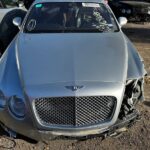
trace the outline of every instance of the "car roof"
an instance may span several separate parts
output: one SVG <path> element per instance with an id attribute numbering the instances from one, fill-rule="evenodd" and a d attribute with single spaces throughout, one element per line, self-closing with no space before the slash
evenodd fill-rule
<path id="1" fill-rule="evenodd" d="M 106 1 L 104 0 L 35 0 L 34 3 L 34 4 L 38 3 L 49 2 L 83 2 L 94 3 L 92 2 L 99 3 L 103 3 Z"/>

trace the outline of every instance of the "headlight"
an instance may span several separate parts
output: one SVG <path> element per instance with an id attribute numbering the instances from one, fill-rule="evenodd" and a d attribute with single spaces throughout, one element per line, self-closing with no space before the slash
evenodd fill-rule
<path id="1" fill-rule="evenodd" d="M 127 14 L 131 14 L 131 10 L 129 8 L 126 12 Z"/>
<path id="2" fill-rule="evenodd" d="M 2 91 L 0 91 L 0 108 L 5 108 L 6 104 L 6 99 Z"/>
<path id="3" fill-rule="evenodd" d="M 12 114 L 18 118 L 24 118 L 25 116 L 25 104 L 23 100 L 23 99 L 15 97 L 17 96 L 12 96 L 10 99 L 9 104 L 9 108 Z"/>

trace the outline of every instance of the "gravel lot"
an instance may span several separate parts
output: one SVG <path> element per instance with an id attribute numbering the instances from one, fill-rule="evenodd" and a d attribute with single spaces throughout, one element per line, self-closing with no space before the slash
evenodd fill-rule
<path id="1" fill-rule="evenodd" d="M 36 144 L 31 144 L 23 140 L 18 140 L 13 141 L 5 137 L 1 137 L 0 140 L 0 150 L 12 149 L 19 150 L 26 150 L 30 149 L 30 150 L 34 149 L 39 150 L 45 149 L 56 150 L 117 150 L 115 149 L 122 150 L 149 150 L 150 148 L 150 77 L 149 79 L 147 78 L 145 86 L 145 101 L 140 104 L 139 107 L 141 114 L 142 119 L 138 122 L 126 132 L 121 135 L 120 137 L 116 138 L 110 138 L 110 137 L 102 141 L 101 142 L 101 138 L 97 138 L 84 141 L 62 140 L 57 140 L 49 142 L 48 145 L 43 148 L 42 144 L 34 145 Z M 124 26 L 124 31 L 128 36 L 134 43 L 139 52 L 142 56 L 144 59 L 146 67 L 146 69 L 149 75 L 150 75 L 150 24 L 128 24 L 125 28 Z"/>

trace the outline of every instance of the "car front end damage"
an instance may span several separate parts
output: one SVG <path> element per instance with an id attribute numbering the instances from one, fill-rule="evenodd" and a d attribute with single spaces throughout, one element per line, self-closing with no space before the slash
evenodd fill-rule
<path id="1" fill-rule="evenodd" d="M 18 55 L 13 52 L 14 45 L 12 44 L 2 57 L 1 62 L 1 82 L 0 105 L 0 114 L 1 126 L 8 132 L 10 136 L 15 138 L 18 135 L 22 135 L 38 141 L 41 140 L 50 140 L 58 138 L 66 138 L 85 139 L 97 136 L 107 137 L 108 136 L 112 136 L 122 132 L 138 120 L 140 116 L 139 112 L 136 108 L 137 103 L 144 99 L 143 88 L 145 72 L 143 63 L 137 53 L 133 54 L 133 52 L 130 48 L 129 55 L 134 56 L 134 60 L 129 56 L 130 60 L 128 72 L 128 78 L 125 83 L 117 82 L 92 82 L 82 81 L 74 83 L 64 82 L 45 85 L 34 85 L 25 86 L 22 81 L 21 71 L 18 58 Z M 136 65 L 132 65 L 136 59 Z M 70 85 L 77 85 L 75 87 Z M 9 63 L 5 63 L 9 61 Z"/>
<path id="2" fill-rule="evenodd" d="M 99 87 L 105 87 L 105 89 L 98 88 L 106 94 L 103 95 L 114 95 L 112 96 L 78 96 L 66 97 L 44 98 L 35 98 L 37 99 L 29 98 L 26 94 L 26 103 L 21 104 L 21 99 L 19 103 L 18 97 L 10 98 L 6 98 L 1 92 L 1 106 L 3 105 L 3 108 L 1 107 L 0 114 L 1 126 L 8 132 L 10 136 L 15 138 L 20 134 L 28 137 L 38 141 L 40 140 L 44 141 L 59 138 L 84 139 L 91 138 L 97 136 L 105 137 L 110 136 L 116 135 L 120 133 L 125 130 L 138 120 L 140 116 L 139 112 L 136 108 L 137 103 L 143 99 L 143 79 L 136 79 L 127 81 L 125 88 L 120 84 L 99 84 Z M 13 113 L 18 111 L 11 110 L 15 108 L 15 106 L 11 106 L 12 101 L 16 101 L 20 107 L 18 112 L 21 112 L 17 114 Z M 7 99 L 7 104 L 2 103 L 2 99 Z M 21 111 L 27 111 L 25 116 L 21 114 L 25 114 Z M 27 106 L 27 102 L 30 102 L 30 106 Z M 105 92 L 103 91 L 108 90 Z"/>
<path id="3" fill-rule="evenodd" d="M 111 136 L 121 132 L 135 122 L 139 117 L 139 113 L 136 109 L 137 103 L 144 99 L 143 92 L 144 77 L 146 73 L 144 66 L 143 61 L 137 51 L 118 26 L 118 30 L 104 32 L 92 30 L 92 32 L 86 31 L 81 32 L 65 31 L 56 31 L 59 33 L 42 33 L 47 31 L 42 30 L 31 33 L 33 24 L 30 29 L 30 23 L 35 23 L 32 18 L 27 25 L 28 32 L 21 30 L 5 52 L 0 60 L 0 118 L 1 126 L 8 132 L 10 136 L 15 137 L 20 134 L 35 140 L 49 140 L 62 137 L 81 139 L 99 136 Z M 96 7 L 94 11 L 98 11 L 99 5 L 94 5 L 90 3 L 87 5 L 85 0 L 80 6 L 90 9 L 93 15 L 92 7 Z M 40 8 L 50 4 L 45 4 L 35 4 L 36 13 L 40 6 Z M 56 3 L 61 6 L 63 3 Z M 98 14 L 98 20 L 101 18 Z M 95 0 L 98 4 L 99 0 Z M 110 29 L 114 27 L 111 25 Z M 71 7 L 75 5 L 69 5 Z M 97 12 L 95 13 L 97 17 Z"/>
<path id="4" fill-rule="evenodd" d="M 15 43 L 20 43 L 14 39 L 12 43 L 1 58 L 0 65 L 0 79 L 1 83 L 0 106 L 0 116 L 1 126 L 13 137 L 17 137 L 17 135 L 22 135 L 38 141 L 41 140 L 48 140 L 65 137 L 69 138 L 84 139 L 99 136 L 105 137 L 114 135 L 120 133 L 131 125 L 137 120 L 138 120 L 140 115 L 136 107 L 138 102 L 144 99 L 143 88 L 145 72 L 143 61 L 127 38 L 119 38 L 123 33 L 115 34 L 116 40 L 112 34 L 111 40 L 117 41 L 120 40 L 120 45 L 116 45 L 114 53 L 121 54 L 116 60 L 116 55 L 110 55 L 110 52 L 105 50 L 104 54 L 110 56 L 111 61 L 104 59 L 102 55 L 94 56 L 99 54 L 94 52 L 97 50 L 90 51 L 92 45 L 88 45 L 85 41 L 90 40 L 88 41 L 97 42 L 93 39 L 92 35 L 87 37 L 86 35 L 80 35 L 84 44 L 85 42 L 86 55 L 82 53 L 73 54 L 69 49 L 67 53 L 73 59 L 65 59 L 66 55 L 55 54 L 55 57 L 59 57 L 59 66 L 63 65 L 61 59 L 67 61 L 65 64 L 69 64 L 65 67 L 70 68 L 74 67 L 74 71 L 76 71 L 76 80 L 71 83 L 67 76 L 68 81 L 64 82 L 60 82 L 61 78 L 59 77 L 63 77 L 66 72 L 62 71 L 61 76 L 55 71 L 61 71 L 51 67 L 46 68 L 47 63 L 53 65 L 54 64 L 47 61 L 55 61 L 46 56 L 52 52 L 45 50 L 45 55 L 42 64 L 46 67 L 44 68 L 37 67 L 35 71 L 32 66 L 37 63 L 41 64 L 39 60 L 41 54 L 36 53 L 37 57 L 31 62 L 33 54 L 26 55 L 28 59 L 24 58 L 24 51 L 20 52 L 19 47 L 16 47 Z M 86 66 L 82 60 L 86 60 L 87 56 L 92 58 L 94 57 L 99 69 L 91 67 L 93 75 L 84 72 L 89 70 L 89 66 L 95 65 L 95 62 L 91 61 Z M 78 36 L 67 35 L 67 40 L 69 45 L 70 36 L 75 39 L 74 41 L 78 42 Z M 74 43 L 74 47 L 79 51 L 81 50 L 78 44 Z M 81 65 L 77 65 L 71 60 L 77 60 L 77 58 Z M 42 74 L 46 75 L 45 78 L 41 78 L 41 70 L 42 69 L 47 69 L 42 71 Z M 59 82 L 52 83 L 51 79 L 59 80 Z M 121 76 L 125 82 L 117 81 Z M 119 67 L 118 69 L 111 69 L 111 65 L 115 66 L 112 68 Z M 49 74 L 46 73 L 50 71 L 51 73 L 51 78 L 49 78 Z M 68 76 L 75 78 L 74 73 Z M 112 81 L 105 82 L 107 77 Z M 104 68 L 103 63 L 110 67 Z M 102 49 L 103 45 L 102 43 L 98 49 Z M 124 46 L 125 39 L 128 46 Z M 30 53 L 38 49 L 34 48 Z M 103 38 L 104 34 L 98 38 Z M 107 35 L 105 35 L 105 40 L 107 40 Z M 50 83 L 52 84 L 40 84 L 42 83 Z M 118 48 L 121 44 L 122 49 Z M 100 70 L 101 77 L 98 75 Z M 97 79 L 95 82 L 92 78 Z M 81 80 L 83 76 L 85 80 Z M 31 76 L 35 78 L 30 79 Z M 27 82 L 31 83 L 33 84 L 27 84 Z M 66 47 L 70 47 L 67 44 Z M 84 67 L 81 70 L 80 67 Z M 118 76 L 121 72 L 122 74 Z"/>

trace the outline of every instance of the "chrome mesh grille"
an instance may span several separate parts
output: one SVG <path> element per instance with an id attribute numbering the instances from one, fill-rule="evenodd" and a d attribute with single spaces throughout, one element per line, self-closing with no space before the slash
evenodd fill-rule
<path id="1" fill-rule="evenodd" d="M 47 98 L 43 98 L 35 99 L 34 102 L 34 107 L 37 118 L 42 124 L 51 125 L 73 126 L 85 126 L 108 121 L 111 119 L 116 105 L 116 98 L 111 96 L 90 96 L 88 97 L 61 97 Z"/>

